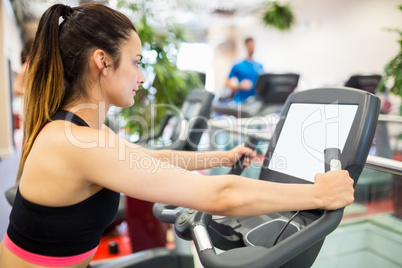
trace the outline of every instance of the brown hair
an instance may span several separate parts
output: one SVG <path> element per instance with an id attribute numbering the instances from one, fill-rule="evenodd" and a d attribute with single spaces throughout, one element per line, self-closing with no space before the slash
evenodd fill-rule
<path id="1" fill-rule="evenodd" d="M 254 41 L 254 39 L 250 37 L 249 37 L 244 40 L 244 44 L 246 44 L 251 41 Z"/>
<path id="2" fill-rule="evenodd" d="M 23 64 L 28 60 L 28 56 L 30 52 L 32 46 L 33 40 L 31 39 L 29 39 L 24 42 L 23 48 L 21 52 L 21 64 Z"/>
<path id="3" fill-rule="evenodd" d="M 25 162 L 35 140 L 44 125 L 51 120 L 51 116 L 63 106 L 80 98 L 86 98 L 87 72 L 89 55 L 96 49 L 102 49 L 112 57 L 113 68 L 118 68 L 120 59 L 122 43 L 129 40 L 131 32 L 136 30 L 133 24 L 125 15 L 102 4 L 96 3 L 88 3 L 74 8 L 61 4 L 56 4 L 50 7 L 41 17 L 28 60 L 29 64 L 24 107 L 24 135 L 21 159 L 17 175 L 17 183 L 21 176 Z M 64 20 L 60 23 L 61 16 Z"/>

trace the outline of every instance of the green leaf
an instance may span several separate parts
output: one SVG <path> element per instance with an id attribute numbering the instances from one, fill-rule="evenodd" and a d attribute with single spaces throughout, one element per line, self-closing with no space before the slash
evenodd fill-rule
<path id="1" fill-rule="evenodd" d="M 399 33 L 401 38 L 396 41 L 400 44 L 400 49 L 396 56 L 389 61 L 384 67 L 384 74 L 377 89 L 381 92 L 383 92 L 387 90 L 386 86 L 389 80 L 393 80 L 392 86 L 390 87 L 389 91 L 398 96 L 402 97 L 402 30 L 393 28 L 385 28 L 386 31 Z M 402 10 L 402 5 L 398 5 L 398 9 Z M 399 111 L 402 116 L 402 104 Z"/>
<path id="2" fill-rule="evenodd" d="M 131 107 L 122 109 L 121 114 L 127 121 L 125 126 L 126 132 L 130 134 L 137 133 L 141 135 L 145 135 L 151 131 L 152 124 L 158 126 L 161 120 L 168 110 L 164 106 L 157 110 L 152 119 L 151 116 L 151 104 L 171 104 L 180 107 L 182 104 L 187 93 L 192 89 L 200 87 L 202 84 L 198 76 L 190 73 L 179 70 L 176 65 L 177 53 L 180 42 L 192 41 L 194 38 L 191 32 L 183 26 L 176 24 L 171 21 L 157 21 L 157 17 L 152 9 L 145 8 L 145 0 L 141 1 L 119 0 L 117 6 L 123 13 L 125 9 L 132 11 L 127 14 L 134 23 L 143 46 L 143 50 L 152 51 L 156 53 L 156 62 L 152 64 L 147 63 L 143 65 L 145 69 L 151 68 L 156 75 L 152 84 L 148 88 L 144 88 L 138 91 L 135 100 L 135 104 Z M 147 124 L 146 129 L 138 122 L 134 122 L 129 119 L 135 116 L 139 116 L 143 118 Z M 156 89 L 156 93 L 152 94 L 151 87 Z"/>
<path id="3" fill-rule="evenodd" d="M 277 29 L 281 31 L 286 31 L 291 29 L 295 22 L 295 18 L 289 4 L 285 4 L 281 5 L 277 2 L 273 2 L 269 2 L 266 7 L 267 8 L 264 13 L 262 19 L 263 23 L 264 23 L 268 26 L 270 26 Z"/>

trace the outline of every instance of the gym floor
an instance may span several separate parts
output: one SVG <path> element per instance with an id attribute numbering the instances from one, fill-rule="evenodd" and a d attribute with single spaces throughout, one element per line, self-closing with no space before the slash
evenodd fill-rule
<path id="1" fill-rule="evenodd" d="M 18 150 L 13 155 L 7 158 L 2 158 L 0 161 L 0 240 L 2 239 L 6 231 L 9 221 L 8 216 L 11 210 L 11 206 L 7 201 L 4 194 L 5 191 L 14 185 L 19 163 L 20 153 Z"/>

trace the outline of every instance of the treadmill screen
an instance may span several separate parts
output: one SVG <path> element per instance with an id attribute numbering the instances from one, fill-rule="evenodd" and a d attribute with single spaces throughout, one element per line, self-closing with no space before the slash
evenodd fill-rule
<path id="1" fill-rule="evenodd" d="M 329 148 L 339 148 L 342 152 L 358 108 L 358 105 L 348 104 L 329 104 L 293 103 L 289 108 L 285 121 L 275 148 L 270 158 L 269 169 L 311 182 L 314 182 L 314 176 L 318 173 L 324 173 L 324 149 Z"/>
<path id="2" fill-rule="evenodd" d="M 184 117 L 185 119 L 189 119 L 192 117 L 198 115 L 202 107 L 202 103 L 200 102 L 190 101 L 192 102 L 186 102 L 184 103 L 182 109 L 180 110 L 185 112 Z"/>

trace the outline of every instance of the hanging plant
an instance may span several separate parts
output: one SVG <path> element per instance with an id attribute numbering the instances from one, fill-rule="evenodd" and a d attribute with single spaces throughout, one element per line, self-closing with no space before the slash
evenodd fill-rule
<path id="1" fill-rule="evenodd" d="M 295 18 L 289 4 L 285 4 L 281 5 L 276 1 L 272 2 L 269 2 L 267 5 L 266 10 L 263 14 L 262 20 L 264 24 L 265 24 L 281 31 L 286 31 L 291 29 L 295 22 Z"/>
<path id="2" fill-rule="evenodd" d="M 400 48 L 396 56 L 387 63 L 384 68 L 384 74 L 378 88 L 379 91 L 382 92 L 386 90 L 386 85 L 388 80 L 392 79 L 393 83 L 389 90 L 389 91 L 398 96 L 402 97 L 402 30 L 398 29 L 386 29 L 389 31 L 398 33 L 400 37 L 398 41 Z M 402 11 L 402 5 L 397 7 Z M 400 114 L 402 114 L 402 105 L 400 108 Z"/>

